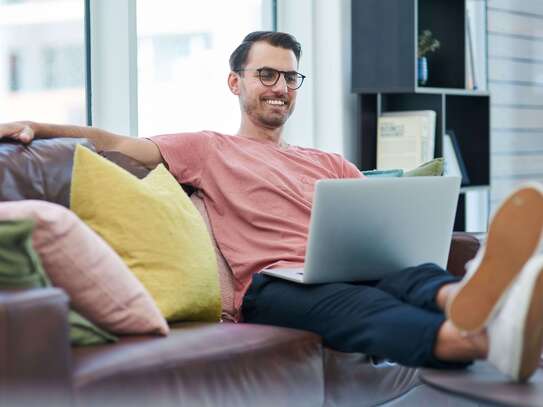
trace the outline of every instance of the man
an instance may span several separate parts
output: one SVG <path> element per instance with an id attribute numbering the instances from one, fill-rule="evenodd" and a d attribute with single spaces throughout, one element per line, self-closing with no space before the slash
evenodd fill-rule
<path id="1" fill-rule="evenodd" d="M 228 85 L 232 93 L 238 96 L 242 115 L 238 134 L 231 136 L 210 132 L 164 135 L 146 139 L 124 137 L 94 128 L 21 122 L 0 125 L 0 138 L 7 137 L 28 143 L 35 137 L 85 137 L 93 141 L 98 150 L 118 150 L 152 168 L 163 162 L 180 183 L 190 184 L 202 191 L 216 239 L 235 276 L 235 303 L 247 322 L 270 324 L 309 330 L 321 335 L 326 345 L 344 352 L 361 352 L 390 359 L 406 365 L 445 368 L 465 366 L 475 359 L 487 358 L 516 380 L 526 380 L 536 368 L 543 339 L 543 272 L 543 261 L 538 256 L 528 263 L 540 241 L 543 219 L 532 214 L 543 213 L 543 195 L 537 186 L 527 187 L 507 200 L 496 216 L 490 231 L 486 247 L 471 267 L 468 278 L 459 285 L 458 279 L 432 264 L 416 266 L 376 282 L 351 284 L 343 283 L 303 286 L 257 273 L 265 267 L 298 267 L 303 263 L 315 180 L 326 178 L 358 178 L 362 176 L 355 166 L 338 155 L 288 145 L 282 138 L 283 126 L 294 110 L 297 93 L 305 77 L 297 72 L 301 51 L 300 44 L 287 33 L 255 32 L 248 35 L 231 55 Z M 529 321 L 520 327 L 511 327 L 508 320 L 512 311 L 520 321 Z M 443 315 L 447 303 L 458 327 Z M 501 344 L 494 334 L 510 338 L 509 344 Z M 509 230 L 508 224 L 514 216 L 518 227 Z M 517 345 L 515 353 L 498 347 Z M 492 278 L 494 264 L 498 277 L 490 284 L 485 284 Z M 519 295 L 528 299 L 519 306 Z M 517 337 L 503 333 L 512 329 Z M 474 316 L 469 322 L 464 319 L 466 315 Z M 468 336 L 461 329 L 473 332 Z"/>

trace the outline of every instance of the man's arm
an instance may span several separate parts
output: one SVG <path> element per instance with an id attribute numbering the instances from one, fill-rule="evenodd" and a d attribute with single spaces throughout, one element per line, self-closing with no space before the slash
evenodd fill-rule
<path id="1" fill-rule="evenodd" d="M 123 136 L 108 132 L 97 128 L 69 125 L 58 125 L 23 121 L 0 124 L 0 139 L 7 138 L 17 140 L 23 143 L 30 143 L 35 137 L 40 139 L 57 137 L 80 138 L 87 138 L 93 143 L 98 151 L 103 151 L 107 150 L 118 151 L 139 161 L 147 167 L 151 169 L 163 162 L 161 154 L 157 146 L 149 140 L 132 137 Z"/>

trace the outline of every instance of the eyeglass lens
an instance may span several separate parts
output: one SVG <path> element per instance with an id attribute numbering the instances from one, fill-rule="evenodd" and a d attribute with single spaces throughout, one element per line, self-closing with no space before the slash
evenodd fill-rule
<path id="1" fill-rule="evenodd" d="M 287 86 L 291 89 L 296 89 L 300 87 L 302 83 L 303 79 L 302 75 L 296 72 L 281 72 L 274 69 L 268 68 L 264 68 L 259 70 L 259 76 L 262 83 L 266 86 L 272 86 L 276 84 L 280 77 L 281 73 L 283 73 Z"/>

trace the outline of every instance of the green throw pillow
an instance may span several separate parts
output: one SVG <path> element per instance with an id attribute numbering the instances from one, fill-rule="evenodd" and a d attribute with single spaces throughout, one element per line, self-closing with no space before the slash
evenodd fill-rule
<path id="1" fill-rule="evenodd" d="M 422 164 L 414 169 L 404 172 L 403 176 L 442 176 L 444 169 L 444 158 L 436 158 L 432 160 Z"/>
<path id="2" fill-rule="evenodd" d="M 43 270 L 40 259 L 32 246 L 32 233 L 34 229 L 34 221 L 28 220 L 0 221 L 0 288 L 42 288 L 52 285 Z M 70 310 L 68 318 L 70 327 L 70 342 L 75 346 L 99 344 L 116 341 L 117 338 L 97 327 L 74 311 Z"/>
<path id="3" fill-rule="evenodd" d="M 41 264 L 37 254 L 32 247 L 31 236 L 34 227 L 34 223 L 29 220 L 22 220 L 18 221 L 0 221 L 0 287 L 5 288 L 27 288 L 44 287 L 50 284 L 44 273 L 39 272 L 41 269 Z"/>
<path id="4" fill-rule="evenodd" d="M 99 328 L 81 315 L 73 310 L 70 310 L 68 318 L 70 329 L 69 334 L 72 345 L 77 346 L 82 346 L 102 344 L 110 342 L 117 342 L 117 337 Z"/>
<path id="5" fill-rule="evenodd" d="M 444 167 L 444 158 L 440 157 L 424 163 L 417 167 L 408 171 L 404 171 L 403 169 L 373 170 L 363 171 L 363 174 L 370 177 L 403 177 L 422 176 L 439 176 L 443 175 Z"/>

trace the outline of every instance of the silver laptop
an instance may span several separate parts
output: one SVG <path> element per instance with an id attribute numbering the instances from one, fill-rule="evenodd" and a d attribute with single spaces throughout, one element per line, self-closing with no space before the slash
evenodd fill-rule
<path id="1" fill-rule="evenodd" d="M 334 180 L 321 180 L 316 183 L 304 269 L 263 269 L 264 274 L 306 284 L 337 282 L 348 282 L 380 279 L 388 273 L 393 273 L 406 268 L 429 262 L 445 267 L 447 262 L 461 181 L 459 177 L 414 177 L 398 178 L 377 178 Z"/>

